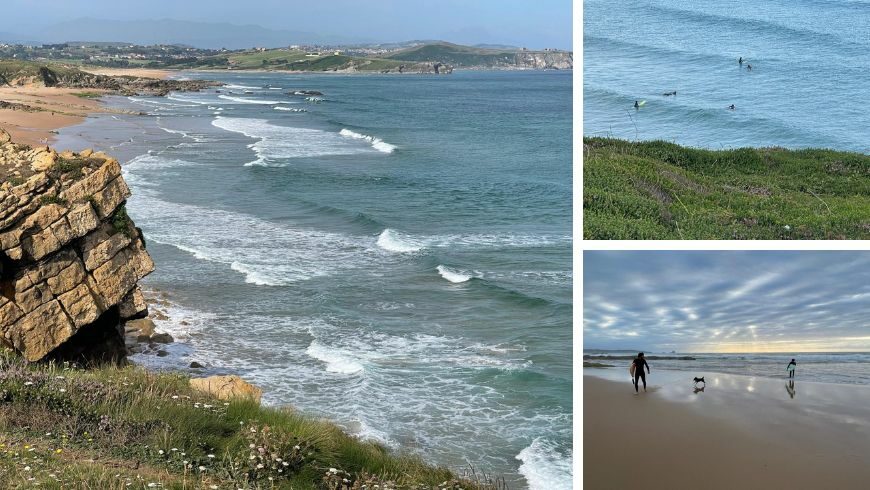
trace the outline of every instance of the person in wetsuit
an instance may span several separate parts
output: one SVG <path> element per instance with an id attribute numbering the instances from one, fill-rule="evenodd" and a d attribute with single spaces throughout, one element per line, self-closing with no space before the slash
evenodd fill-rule
<path id="1" fill-rule="evenodd" d="M 787 370 L 789 373 L 789 378 L 793 378 L 795 373 L 796 363 L 795 359 L 792 359 L 788 365 L 787 366 Z"/>
<path id="2" fill-rule="evenodd" d="M 648 374 L 650 369 L 644 357 L 644 353 L 640 352 L 636 358 L 632 361 L 635 368 L 634 375 L 634 384 L 636 392 L 637 394 L 638 390 L 638 381 L 642 379 L 644 390 L 646 392 L 646 385 L 645 374 L 643 370 L 645 365 Z"/>
<path id="3" fill-rule="evenodd" d="M 634 108 L 637 109 L 639 108 L 639 104 L 637 100 L 634 103 Z"/>

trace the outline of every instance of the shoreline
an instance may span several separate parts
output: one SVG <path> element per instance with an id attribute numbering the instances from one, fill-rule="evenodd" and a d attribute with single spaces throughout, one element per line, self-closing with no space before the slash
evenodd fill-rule
<path id="1" fill-rule="evenodd" d="M 795 380 L 790 389 L 787 380 L 772 380 L 734 375 L 709 374 L 705 389 L 695 392 L 688 372 L 654 370 L 648 379 L 648 392 L 635 395 L 631 384 L 596 375 L 602 370 L 595 370 L 595 374 L 584 372 L 584 484 L 591 488 L 628 488 L 640 485 L 646 488 L 740 488 L 814 488 L 818 487 L 861 488 L 870 476 L 870 470 L 859 463 L 870 448 L 868 431 L 870 388 Z"/>
<path id="2" fill-rule="evenodd" d="M 95 89 L 75 89 L 26 86 L 22 87 L 0 87 L 0 101 L 19 104 L 31 109 L 19 108 L 0 108 L 0 128 L 7 130 L 15 142 L 32 146 L 49 145 L 54 143 L 58 129 L 79 124 L 88 116 L 95 113 L 107 112 L 97 97 L 106 92 Z M 82 97 L 74 94 L 94 94 L 94 96 Z"/>

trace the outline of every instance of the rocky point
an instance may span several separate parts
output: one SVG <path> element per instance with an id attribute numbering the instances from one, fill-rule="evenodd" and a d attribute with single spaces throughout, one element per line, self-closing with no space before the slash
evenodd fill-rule
<path id="1" fill-rule="evenodd" d="M 82 361 L 121 360 L 126 354 L 123 325 L 124 321 L 147 316 L 147 306 L 137 282 L 155 269 L 140 231 L 126 214 L 125 203 L 131 193 L 122 176 L 119 162 L 106 154 L 89 150 L 59 153 L 47 147 L 34 148 L 13 143 L 8 135 L 0 129 L 0 342 L 31 361 L 50 359 Z"/>

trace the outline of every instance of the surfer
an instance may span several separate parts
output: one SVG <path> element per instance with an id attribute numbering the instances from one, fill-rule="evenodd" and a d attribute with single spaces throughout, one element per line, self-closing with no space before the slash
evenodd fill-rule
<path id="1" fill-rule="evenodd" d="M 796 365 L 795 359 L 792 359 L 790 363 L 789 363 L 787 367 L 787 371 L 789 372 L 789 378 L 793 378 L 795 373 Z"/>
<path id="2" fill-rule="evenodd" d="M 742 65 L 744 60 L 743 60 L 742 56 L 741 56 L 738 61 L 739 64 Z"/>
<path id="3" fill-rule="evenodd" d="M 735 110 L 736 108 L 734 104 L 732 104 L 727 108 L 730 110 Z"/>
<path id="4" fill-rule="evenodd" d="M 636 100 L 634 103 L 634 107 L 635 109 L 639 109 L 640 106 L 638 101 Z"/>
<path id="5" fill-rule="evenodd" d="M 747 64 L 747 68 L 749 72 L 750 70 L 751 72 L 752 68 L 751 64 Z"/>
<path id="6" fill-rule="evenodd" d="M 634 377 L 634 384 L 636 392 L 637 394 L 638 390 L 638 381 L 642 379 L 644 390 L 646 392 L 646 385 L 645 374 L 643 370 L 645 365 L 648 374 L 650 369 L 644 357 L 644 353 L 640 352 L 636 358 L 632 361 L 632 365 Z"/>

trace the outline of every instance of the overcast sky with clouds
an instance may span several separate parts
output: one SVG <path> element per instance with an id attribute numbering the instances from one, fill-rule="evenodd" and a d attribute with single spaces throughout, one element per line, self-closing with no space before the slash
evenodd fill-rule
<path id="1" fill-rule="evenodd" d="M 739 252 L 719 251 L 588 251 L 584 253 L 584 348 L 624 349 L 683 352 L 870 351 L 870 252 L 766 251 Z"/>
<path id="2" fill-rule="evenodd" d="M 502 43 L 535 48 L 552 47 L 570 50 L 572 35 L 572 0 L 369 0 L 323 0 L 319 1 L 273 0 L 151 0 L 147 1 L 103 0 L 3 0 L 0 31 L 19 33 L 29 31 L 34 39 L 40 39 L 40 30 L 51 24 L 85 17 L 124 20 L 172 19 L 205 22 L 227 22 L 235 24 L 254 24 L 273 29 L 310 32 L 377 41 L 402 41 L 418 39 L 439 39 L 468 44 L 487 43 Z M 81 39 L 98 38 L 100 33 L 83 33 Z"/>

